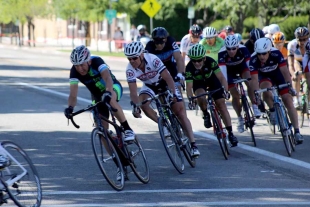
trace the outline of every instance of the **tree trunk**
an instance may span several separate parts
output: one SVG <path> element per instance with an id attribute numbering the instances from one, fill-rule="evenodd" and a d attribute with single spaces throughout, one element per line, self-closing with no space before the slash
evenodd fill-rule
<path id="1" fill-rule="evenodd" d="M 27 23 L 28 31 L 28 46 L 31 47 L 31 42 L 30 44 L 31 38 L 31 23 L 29 19 Z"/>
<path id="2" fill-rule="evenodd" d="M 32 32 L 33 40 L 32 38 L 33 43 L 33 47 L 37 46 L 35 44 L 35 25 L 32 23 L 31 22 L 32 28 Z"/>
<path id="3" fill-rule="evenodd" d="M 90 24 L 89 21 L 87 21 L 84 23 L 85 29 L 85 37 L 86 39 L 85 44 L 86 46 L 90 46 L 91 44 L 90 28 Z"/>

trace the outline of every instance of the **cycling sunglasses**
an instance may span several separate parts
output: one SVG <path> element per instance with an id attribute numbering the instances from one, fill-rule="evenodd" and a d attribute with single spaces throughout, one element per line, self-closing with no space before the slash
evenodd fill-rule
<path id="1" fill-rule="evenodd" d="M 203 61 L 204 58 L 200 58 L 202 59 L 192 59 L 190 60 L 194 63 Z"/>
<path id="2" fill-rule="evenodd" d="M 298 39 L 299 42 L 304 42 L 308 40 L 308 38 L 304 38 L 302 39 Z"/>
<path id="3" fill-rule="evenodd" d="M 133 60 L 134 61 L 138 59 L 138 57 L 134 57 L 132 58 L 126 58 L 130 61 Z"/>
<path id="4" fill-rule="evenodd" d="M 233 51 L 237 49 L 236 47 L 230 48 L 226 47 L 226 50 L 230 51 L 233 50 Z"/>

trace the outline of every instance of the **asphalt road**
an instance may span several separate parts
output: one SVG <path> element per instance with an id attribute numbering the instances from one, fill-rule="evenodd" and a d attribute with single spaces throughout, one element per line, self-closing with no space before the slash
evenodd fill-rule
<path id="1" fill-rule="evenodd" d="M 114 191 L 106 182 L 97 165 L 91 148 L 90 135 L 92 128 L 92 121 L 90 112 L 77 116 L 75 120 L 82 128 L 76 129 L 72 124 L 68 124 L 63 114 L 64 109 L 67 105 L 67 99 L 69 88 L 68 80 L 70 64 L 68 53 L 62 53 L 47 49 L 23 49 L 0 44 L 0 94 L 1 99 L 0 116 L 0 134 L 1 140 L 11 140 L 19 144 L 28 152 L 38 171 L 41 179 L 43 190 L 43 201 L 42 206 L 61 207 L 78 206 L 88 207 L 111 206 L 294 206 L 310 206 L 310 158 L 309 154 L 310 142 L 310 127 L 305 127 L 300 130 L 305 139 L 304 144 L 298 145 L 291 158 L 288 157 L 279 133 L 272 135 L 265 119 L 259 119 L 254 130 L 257 141 L 257 147 L 253 147 L 249 133 L 235 133 L 240 142 L 239 147 L 231 148 L 229 159 L 225 160 L 211 130 L 204 128 L 201 116 L 196 116 L 194 111 L 187 111 L 188 116 L 192 123 L 201 155 L 197 160 L 197 168 L 191 168 L 187 163 L 185 173 L 181 175 L 174 169 L 167 156 L 161 142 L 156 124 L 145 117 L 138 119 L 133 118 L 130 110 L 128 88 L 125 81 L 125 71 L 127 60 L 118 58 L 104 58 L 114 73 L 123 82 L 124 94 L 121 103 L 130 124 L 138 135 L 146 153 L 151 171 L 149 184 L 143 184 L 138 181 L 133 174 L 129 175 L 130 180 L 125 183 L 125 189 L 120 192 Z M 79 90 L 79 100 L 76 109 L 83 108 L 89 104 L 90 94 L 82 84 Z M 233 120 L 233 125 L 235 132 L 237 118 L 229 102 L 228 107 Z"/>

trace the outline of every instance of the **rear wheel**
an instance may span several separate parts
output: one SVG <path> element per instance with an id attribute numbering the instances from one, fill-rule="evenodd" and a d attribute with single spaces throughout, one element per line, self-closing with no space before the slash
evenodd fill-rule
<path id="1" fill-rule="evenodd" d="M 106 180 L 115 190 L 120 191 L 124 188 L 125 176 L 125 175 L 122 163 L 116 150 L 115 146 L 107 136 L 107 132 L 103 133 L 99 128 L 95 128 L 92 132 L 91 137 L 93 151 L 98 165 L 100 169 Z"/>
<path id="2" fill-rule="evenodd" d="M 131 160 L 131 164 L 130 165 L 133 171 L 136 176 L 141 182 L 145 184 L 149 182 L 150 177 L 149 176 L 149 166 L 143 149 L 137 137 L 135 137 L 135 139 L 133 142 L 133 143 L 126 145 L 127 150 L 128 154 L 129 155 Z"/>
<path id="3" fill-rule="evenodd" d="M 8 167 L 4 168 L 1 172 L 1 180 L 2 184 L 6 187 L 7 192 L 16 205 L 21 207 L 36 206 L 40 206 L 42 199 L 42 192 L 40 180 L 39 176 L 36 169 L 31 160 L 24 150 L 16 144 L 12 142 L 8 141 L 1 142 L 1 144 L 9 154 L 8 156 L 10 163 Z"/>
<path id="4" fill-rule="evenodd" d="M 182 154 L 181 156 L 181 151 L 179 143 L 177 143 L 178 138 L 173 129 L 173 128 L 169 122 L 168 119 L 160 117 L 158 120 L 158 125 L 161 138 L 165 149 L 168 155 L 170 160 L 177 171 L 182 174 L 184 170 L 184 160 Z M 164 127 L 166 127 L 170 134 L 170 136 L 165 137 L 164 131 Z"/>

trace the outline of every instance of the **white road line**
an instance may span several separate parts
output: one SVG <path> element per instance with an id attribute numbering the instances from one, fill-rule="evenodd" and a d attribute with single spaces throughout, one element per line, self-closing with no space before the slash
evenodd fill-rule
<path id="1" fill-rule="evenodd" d="M 309 163 L 295 159 L 276 154 L 268 151 L 253 147 L 239 143 L 238 144 L 238 148 L 242 148 L 242 149 L 256 153 L 275 159 L 301 167 L 308 169 L 310 169 L 310 163 Z M 19 83 L 17 84 L 22 85 L 31 88 L 49 93 L 67 98 L 68 94 L 63 93 L 48 89 L 43 88 L 26 83 Z M 213 135 L 198 131 L 194 130 L 194 134 L 213 140 L 213 141 L 217 141 L 217 138 Z M 89 104 L 92 102 L 88 99 L 86 99 L 78 97 L 78 100 Z M 131 114 L 131 110 L 125 110 L 123 111 L 127 114 Z M 146 120 L 152 121 L 149 119 L 144 117 L 145 121 Z"/>

